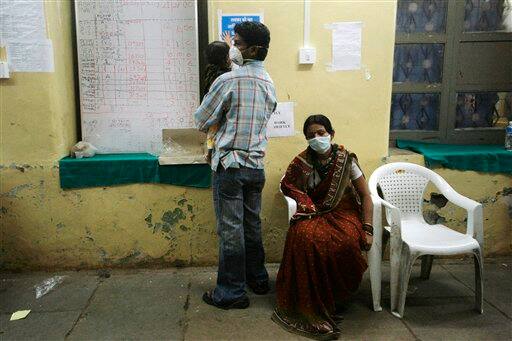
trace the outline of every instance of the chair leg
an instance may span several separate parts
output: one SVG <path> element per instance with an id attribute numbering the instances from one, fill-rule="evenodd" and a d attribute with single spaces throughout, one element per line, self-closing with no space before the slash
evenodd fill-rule
<path id="1" fill-rule="evenodd" d="M 431 271 L 434 256 L 432 255 L 425 255 L 421 257 L 421 279 L 425 280 L 429 279 L 429 278 Z"/>
<path id="2" fill-rule="evenodd" d="M 474 249 L 474 257 L 475 279 L 475 309 L 481 314 L 483 314 L 483 261 L 480 249 Z"/>
<path id="3" fill-rule="evenodd" d="M 390 237 L 390 287 L 391 311 L 396 310 L 397 303 L 397 299 L 399 287 L 399 283 L 400 263 L 402 251 L 402 242 L 398 231 L 392 230 Z"/>
<path id="4" fill-rule="evenodd" d="M 382 311 L 381 302 L 381 264 L 382 260 L 381 255 L 381 244 L 375 239 L 371 249 L 368 253 L 371 285 L 373 305 L 373 311 Z"/>
<path id="5" fill-rule="evenodd" d="M 397 317 L 402 318 L 404 315 L 404 311 L 407 292 L 409 279 L 411 274 L 412 266 L 417 256 L 411 253 L 407 244 L 403 243 L 401 256 L 400 263 L 400 267 L 398 284 L 398 291 L 395 304 L 395 309 L 392 309 L 392 314 Z"/>
<path id="6" fill-rule="evenodd" d="M 382 234 L 382 242 L 381 255 L 381 259 L 383 259 L 384 258 L 387 245 L 390 244 L 390 232 L 385 229 L 383 229 Z"/>

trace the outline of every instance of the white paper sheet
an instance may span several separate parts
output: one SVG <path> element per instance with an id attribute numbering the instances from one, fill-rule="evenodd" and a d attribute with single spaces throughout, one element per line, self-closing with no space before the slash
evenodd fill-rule
<path id="1" fill-rule="evenodd" d="M 54 72 L 54 65 L 53 48 L 51 40 L 47 39 L 42 40 L 32 41 L 10 41 L 7 46 L 7 56 L 10 70 L 16 72 Z"/>
<path id="2" fill-rule="evenodd" d="M 330 66 L 331 71 L 353 70 L 357 70 L 361 69 L 361 65 L 362 27 L 363 26 L 362 22 L 337 22 L 339 23 L 334 23 L 328 26 L 328 28 L 332 29 L 332 63 Z"/>
<path id="3" fill-rule="evenodd" d="M 45 20 L 43 0 L 20 1 L 4 0 L 0 0 L 0 45 L 4 46 L 7 43 L 11 41 L 34 40 L 39 40 L 46 39 L 46 24 Z"/>
<path id="4" fill-rule="evenodd" d="M 267 125 L 267 137 L 277 137 L 294 136 L 294 102 L 282 102 L 277 104 L 277 107 L 275 111 L 272 115 Z"/>
<path id="5" fill-rule="evenodd" d="M 10 321 L 14 321 L 26 318 L 31 311 L 32 310 L 21 310 L 14 312 L 11 316 Z"/>

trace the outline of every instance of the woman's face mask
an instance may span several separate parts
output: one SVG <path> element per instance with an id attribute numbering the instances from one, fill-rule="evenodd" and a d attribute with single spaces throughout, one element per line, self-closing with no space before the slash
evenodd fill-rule
<path id="1" fill-rule="evenodd" d="M 239 66 L 242 66 L 244 61 L 241 51 L 235 46 L 231 46 L 229 52 L 229 57 L 233 63 Z"/>
<path id="2" fill-rule="evenodd" d="M 307 141 L 310 147 L 316 152 L 322 154 L 326 153 L 329 149 L 331 145 L 331 136 L 328 134 L 324 136 L 320 136 L 313 138 L 307 140 Z"/>

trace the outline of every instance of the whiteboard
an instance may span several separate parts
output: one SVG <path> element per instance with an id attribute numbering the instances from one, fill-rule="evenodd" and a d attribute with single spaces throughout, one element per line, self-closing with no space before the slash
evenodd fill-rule
<path id="1" fill-rule="evenodd" d="M 194 128 L 192 115 L 199 104 L 199 72 L 197 14 L 196 0 L 175 1 L 97 0 L 80 0 L 75 2 L 82 136 L 83 140 L 91 143 L 99 149 L 100 153 L 149 152 L 158 155 L 162 148 L 162 129 Z"/>

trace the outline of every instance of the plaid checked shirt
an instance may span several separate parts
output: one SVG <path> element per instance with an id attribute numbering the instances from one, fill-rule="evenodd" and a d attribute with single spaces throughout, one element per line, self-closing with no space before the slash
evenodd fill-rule
<path id="1" fill-rule="evenodd" d="M 215 172 L 219 163 L 226 169 L 230 167 L 238 168 L 242 165 L 249 168 L 264 169 L 263 160 L 267 143 L 266 129 L 267 123 L 277 104 L 273 82 L 264 68 L 262 61 L 249 60 L 240 68 L 222 75 L 215 80 L 200 106 L 194 114 L 194 119 L 199 130 L 206 132 L 210 126 L 219 123 L 219 129 L 215 136 L 215 148 L 212 157 L 212 168 Z"/>

